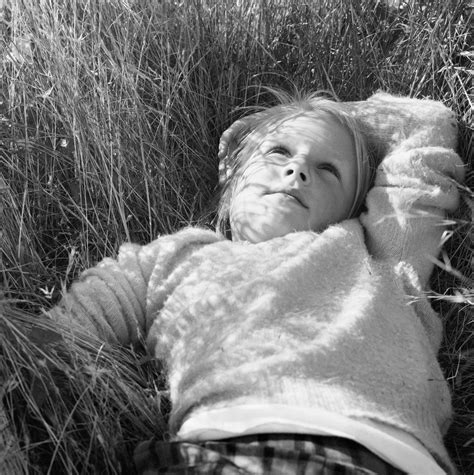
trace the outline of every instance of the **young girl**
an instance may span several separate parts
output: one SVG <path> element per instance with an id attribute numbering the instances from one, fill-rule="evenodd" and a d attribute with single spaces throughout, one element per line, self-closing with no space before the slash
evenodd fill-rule
<path id="1" fill-rule="evenodd" d="M 170 424 L 172 442 L 148 441 L 137 448 L 135 457 L 139 473 L 278 473 L 438 474 L 455 472 L 442 441 L 451 417 L 450 393 L 436 358 L 441 339 L 441 323 L 424 296 L 444 230 L 443 217 L 458 206 L 457 180 L 463 179 L 463 164 L 455 152 L 456 130 L 454 115 L 439 103 L 377 94 L 365 101 L 341 104 L 313 96 L 279 105 L 235 122 L 222 136 L 219 153 L 222 191 L 219 219 L 223 234 L 192 227 L 143 245 L 123 244 L 116 260 L 106 259 L 82 275 L 49 315 L 56 320 L 109 341 L 127 345 L 145 337 L 150 351 L 166 365 L 172 408 Z"/>

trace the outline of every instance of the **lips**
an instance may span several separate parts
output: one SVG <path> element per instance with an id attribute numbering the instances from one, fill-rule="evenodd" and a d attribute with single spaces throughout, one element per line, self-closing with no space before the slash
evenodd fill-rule
<path id="1" fill-rule="evenodd" d="M 288 196 L 298 202 L 298 204 L 305 208 L 305 209 L 309 209 L 309 208 L 306 204 L 302 195 L 298 190 L 282 190 L 274 193 L 280 193 Z"/>

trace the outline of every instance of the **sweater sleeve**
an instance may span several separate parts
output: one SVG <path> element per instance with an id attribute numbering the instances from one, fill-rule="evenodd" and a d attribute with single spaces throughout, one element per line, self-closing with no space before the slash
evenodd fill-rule
<path id="1" fill-rule="evenodd" d="M 146 337 L 146 333 L 167 296 L 165 281 L 172 271 L 184 261 L 197 246 L 213 242 L 219 239 L 215 233 L 199 229 L 188 228 L 173 235 L 164 236 L 145 246 L 127 243 L 121 246 L 116 259 L 106 258 L 97 265 L 83 272 L 78 280 L 73 283 L 68 291 L 64 293 L 60 302 L 47 313 L 52 319 L 71 328 L 74 332 L 89 333 L 102 340 L 112 343 L 128 344 L 134 343 L 140 338 Z"/>
<path id="2" fill-rule="evenodd" d="M 374 258 L 408 263 L 418 276 L 421 286 L 426 286 L 434 265 L 434 259 L 439 253 L 442 235 L 446 227 L 446 212 L 453 212 L 458 206 L 459 196 L 457 183 L 462 181 L 464 176 L 464 165 L 454 150 L 457 137 L 457 129 L 453 113 L 439 102 L 396 97 L 385 94 L 377 94 L 363 103 L 354 103 L 354 115 L 360 118 L 368 131 L 372 141 L 378 141 L 377 147 L 382 153 L 382 159 L 376 172 L 375 182 L 366 199 L 367 210 L 360 218 L 366 232 L 367 246 Z"/>

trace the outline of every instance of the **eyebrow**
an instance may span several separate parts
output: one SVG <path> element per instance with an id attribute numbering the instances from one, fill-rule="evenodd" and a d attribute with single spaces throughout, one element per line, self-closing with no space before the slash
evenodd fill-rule
<path id="1" fill-rule="evenodd" d="M 276 144 L 282 144 L 282 147 L 288 148 L 289 150 L 290 146 L 286 144 L 285 140 L 280 137 L 274 136 L 278 133 L 274 132 L 272 135 L 264 138 L 259 145 L 258 148 L 265 148 L 266 145 L 269 146 Z M 341 153 L 336 153 L 332 147 L 328 146 L 324 146 L 324 151 L 329 151 L 328 157 L 333 159 L 339 163 L 344 163 L 348 161 L 345 155 Z M 286 134 L 287 136 L 290 134 Z"/>

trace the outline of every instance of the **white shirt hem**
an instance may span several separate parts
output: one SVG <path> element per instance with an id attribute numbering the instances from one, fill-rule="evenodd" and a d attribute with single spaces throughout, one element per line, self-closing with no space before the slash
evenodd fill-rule
<path id="1" fill-rule="evenodd" d="M 446 473 L 436 462 L 422 444 L 409 434 L 388 425 L 371 421 L 353 419 L 334 413 L 317 409 L 311 410 L 291 406 L 274 404 L 259 405 L 255 404 L 212 409 L 194 413 L 183 423 L 177 435 L 179 439 L 196 440 L 215 440 L 251 434 L 284 432 L 345 437 L 361 444 L 397 468 L 410 474 L 423 475 L 442 475 Z"/>

